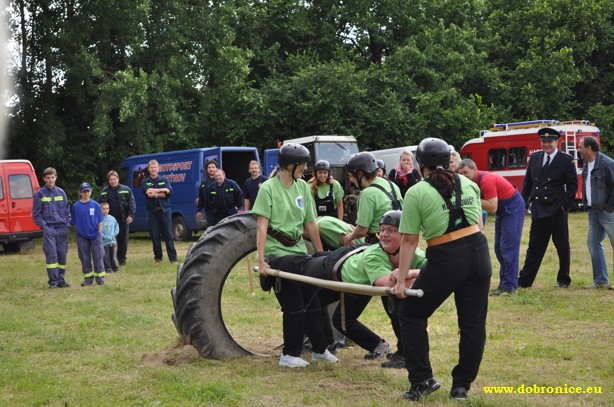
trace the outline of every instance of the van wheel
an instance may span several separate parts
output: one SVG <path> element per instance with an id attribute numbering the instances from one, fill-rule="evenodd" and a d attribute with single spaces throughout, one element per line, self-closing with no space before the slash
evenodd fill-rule
<path id="1" fill-rule="evenodd" d="M 191 237 L 191 233 L 188 229 L 184 219 L 182 216 L 176 216 L 173 220 L 173 231 L 174 239 L 178 241 L 189 241 Z"/>
<path id="2" fill-rule="evenodd" d="M 225 359 L 254 354 L 241 346 L 233 339 L 223 321 L 221 306 L 221 295 L 227 277 L 235 265 L 245 257 L 256 250 L 256 240 L 257 222 L 253 215 L 246 213 L 231 216 L 207 230 L 193 246 L 189 249 L 184 262 L 178 269 L 176 287 L 171 290 L 171 296 L 173 300 L 174 312 L 172 319 L 178 332 L 183 338 L 185 343 L 193 345 L 204 358 Z"/>

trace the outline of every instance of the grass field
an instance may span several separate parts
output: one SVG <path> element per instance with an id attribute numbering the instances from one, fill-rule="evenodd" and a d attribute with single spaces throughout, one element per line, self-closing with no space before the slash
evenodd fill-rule
<path id="1" fill-rule="evenodd" d="M 151 243 L 145 234 L 131 235 L 128 264 L 118 273 L 109 276 L 106 286 L 81 288 L 80 265 L 74 240 L 70 247 L 67 278 L 72 288 L 48 290 L 40 241 L 35 250 L 14 255 L 0 255 L 0 406 L 300 406 L 391 406 L 408 404 L 400 398 L 407 389 L 406 371 L 381 369 L 378 362 L 363 359 L 364 350 L 352 346 L 337 353 L 342 363 L 334 365 L 314 364 L 306 369 L 288 370 L 277 368 L 276 346 L 281 344 L 281 315 L 275 298 L 256 287 L 251 290 L 247 264 L 242 262 L 232 272 L 223 293 L 223 316 L 232 335 L 246 348 L 266 355 L 219 361 L 201 359 L 190 346 L 183 346 L 171 321 L 172 304 L 169 292 L 175 284 L 175 269 L 170 263 L 154 266 Z M 592 281 L 590 259 L 586 246 L 586 214 L 575 213 L 570 216 L 573 285 L 565 290 L 554 287 L 558 264 L 554 246 L 550 246 L 534 287 L 511 296 L 490 299 L 486 350 L 478 378 L 470 391 L 468 405 L 479 406 L 609 406 L 614 405 L 614 291 L 581 289 Z M 447 396 L 451 383 L 450 372 L 457 359 L 458 341 L 454 303 L 450 298 L 430 320 L 431 358 L 436 377 L 442 384 L 442 389 L 426 398 L 429 405 L 455 405 Z M 372 301 L 361 320 L 394 343 L 392 331 L 379 301 Z M 492 287 L 498 285 L 498 266 L 492 247 L 494 226 L 491 218 L 485 230 L 490 240 L 494 268 Z M 536 394 L 517 391 L 534 387 L 559 387 L 568 394 Z M 513 394 L 486 394 L 484 386 L 509 386 L 517 392 Z M 577 387 L 597 386 L 598 394 L 569 394 Z M 530 220 L 526 218 L 521 250 L 521 264 L 526 250 Z M 177 242 L 181 261 L 190 243 Z M 606 239 L 608 263 L 612 267 L 612 252 Z"/>

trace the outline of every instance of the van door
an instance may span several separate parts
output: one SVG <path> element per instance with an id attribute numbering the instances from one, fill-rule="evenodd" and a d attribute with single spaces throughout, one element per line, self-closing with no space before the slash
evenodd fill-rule
<path id="1" fill-rule="evenodd" d="M 37 185 L 37 181 L 29 163 L 23 162 L 13 162 L 4 166 L 5 179 L 7 180 L 8 188 L 5 192 L 9 214 L 9 228 L 11 233 L 21 233 L 41 230 L 33 221 L 32 213 L 33 196 Z"/>

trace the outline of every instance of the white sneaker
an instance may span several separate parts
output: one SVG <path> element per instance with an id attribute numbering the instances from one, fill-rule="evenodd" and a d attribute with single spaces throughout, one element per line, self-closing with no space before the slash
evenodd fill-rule
<path id="1" fill-rule="evenodd" d="M 327 349 L 322 353 L 318 353 L 312 352 L 312 362 L 316 362 L 317 361 L 322 360 L 326 361 L 330 363 L 338 363 L 339 359 L 332 354 L 330 353 L 328 349 Z"/>
<path id="2" fill-rule="evenodd" d="M 295 357 L 288 355 L 284 355 L 282 354 L 279 361 L 279 366 L 282 367 L 296 368 L 299 367 L 305 367 L 309 366 L 309 362 L 306 361 L 300 357 Z"/>

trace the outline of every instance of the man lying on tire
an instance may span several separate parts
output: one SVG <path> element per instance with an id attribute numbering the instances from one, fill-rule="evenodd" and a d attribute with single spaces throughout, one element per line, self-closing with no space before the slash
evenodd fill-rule
<path id="1" fill-rule="evenodd" d="M 272 257 L 268 263 L 271 268 L 312 277 L 351 283 L 389 287 L 396 284 L 401 236 L 398 230 L 402 211 L 388 211 L 381 217 L 379 234 L 380 242 L 374 245 L 359 245 L 342 247 L 330 252 L 317 253 L 313 256 L 299 255 Z M 333 325 L 347 337 L 369 352 L 364 356 L 369 360 L 391 352 L 391 347 L 389 343 L 357 320 L 371 299 L 371 296 L 348 293 L 341 293 L 326 289 L 319 289 L 318 295 L 322 306 L 341 300 L 333 315 Z M 425 260 L 424 252 L 414 258 L 411 271 L 408 275 L 406 285 L 411 286 Z M 402 369 L 404 364 L 398 363 Z"/>

